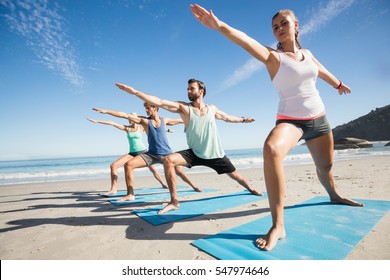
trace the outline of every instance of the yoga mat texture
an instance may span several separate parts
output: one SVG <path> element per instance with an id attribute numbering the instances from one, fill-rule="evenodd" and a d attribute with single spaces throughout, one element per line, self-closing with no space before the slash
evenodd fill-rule
<path id="1" fill-rule="evenodd" d="M 221 196 L 198 199 L 191 201 L 180 202 L 180 209 L 159 215 L 156 213 L 164 207 L 159 207 L 135 211 L 133 212 L 141 218 L 154 225 L 158 225 L 168 223 L 206 214 L 242 205 L 259 201 L 267 197 L 266 195 L 260 196 L 253 195 L 247 190 L 240 192 Z"/>
<path id="2" fill-rule="evenodd" d="M 390 201 L 372 200 L 357 200 L 366 204 L 364 207 L 353 207 L 345 205 L 330 204 L 328 197 L 316 197 L 301 204 L 285 208 L 285 223 L 287 238 L 279 240 L 277 245 L 272 251 L 262 251 L 255 246 L 255 240 L 267 233 L 271 225 L 271 217 L 268 216 L 214 235 L 192 242 L 193 245 L 218 259 L 225 260 L 336 260 L 345 259 L 356 246 L 384 216 L 390 210 Z"/>
<path id="3" fill-rule="evenodd" d="M 117 200 L 120 198 L 109 200 L 109 202 L 116 206 L 130 205 L 133 204 L 141 203 L 158 201 L 163 200 L 167 200 L 170 198 L 170 194 L 168 190 L 164 189 L 166 191 L 162 192 L 145 192 L 141 194 L 137 194 L 135 195 L 135 199 L 136 200 L 119 202 Z M 191 187 L 191 189 L 179 189 L 178 192 L 179 197 L 194 195 L 199 193 L 199 192 L 194 191 Z M 206 193 L 216 191 L 215 189 L 205 188 L 203 188 L 203 192 L 200 193 L 202 193 Z"/>

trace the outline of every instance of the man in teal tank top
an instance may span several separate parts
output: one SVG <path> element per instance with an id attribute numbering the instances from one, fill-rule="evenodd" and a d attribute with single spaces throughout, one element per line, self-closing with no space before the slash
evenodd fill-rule
<path id="1" fill-rule="evenodd" d="M 190 102 L 175 102 L 161 99 L 155 96 L 143 93 L 129 86 L 121 84 L 115 84 L 121 89 L 131 94 L 136 96 L 146 102 L 155 106 L 163 108 L 171 112 L 180 114 L 185 126 L 187 141 L 189 149 L 177 152 L 165 157 L 164 162 L 164 166 L 167 183 L 169 187 L 171 195 L 171 201 L 158 214 L 162 214 L 171 210 L 176 210 L 180 208 L 176 187 L 175 166 L 185 166 L 190 168 L 193 166 L 201 165 L 209 167 L 213 169 L 219 174 L 226 174 L 248 190 L 253 194 L 261 196 L 263 194 L 250 187 L 248 181 L 236 169 L 231 162 L 226 156 L 222 147 L 215 119 L 222 120 L 226 122 L 239 123 L 249 123 L 254 121 L 254 119 L 234 116 L 226 114 L 213 105 L 206 105 L 203 100 L 206 93 L 206 88 L 203 82 L 193 79 L 189 79 L 187 91 Z"/>

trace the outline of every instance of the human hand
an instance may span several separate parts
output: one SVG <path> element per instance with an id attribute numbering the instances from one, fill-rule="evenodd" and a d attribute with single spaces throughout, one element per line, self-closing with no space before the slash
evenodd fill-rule
<path id="1" fill-rule="evenodd" d="M 200 6 L 196 4 L 194 5 L 190 5 L 191 10 L 194 17 L 198 20 L 205 26 L 211 29 L 215 30 L 219 30 L 221 24 L 218 18 L 214 15 L 212 11 L 208 12 L 207 10 Z"/>
<path id="2" fill-rule="evenodd" d="M 115 83 L 115 84 L 118 88 L 127 92 L 131 94 L 134 94 L 135 93 L 135 89 L 132 87 L 125 85 L 126 84 Z"/>
<path id="3" fill-rule="evenodd" d="M 263 196 L 263 193 L 258 191 L 254 189 L 249 189 L 250 193 L 251 193 L 258 196 Z"/>
<path id="4" fill-rule="evenodd" d="M 85 118 L 89 121 L 90 121 L 94 123 L 98 123 L 96 120 L 88 118 Z"/>
<path id="5" fill-rule="evenodd" d="M 347 86 L 344 84 L 343 83 L 339 89 L 338 88 L 339 95 L 346 94 L 347 94 L 351 93 L 351 89 Z"/>
<path id="6" fill-rule="evenodd" d="M 244 123 L 250 123 L 255 121 L 255 119 L 251 117 L 247 117 L 249 118 L 244 118 Z"/>
<path id="7" fill-rule="evenodd" d="M 106 112 L 106 110 L 97 108 L 93 108 L 91 109 L 100 113 L 105 114 Z"/>

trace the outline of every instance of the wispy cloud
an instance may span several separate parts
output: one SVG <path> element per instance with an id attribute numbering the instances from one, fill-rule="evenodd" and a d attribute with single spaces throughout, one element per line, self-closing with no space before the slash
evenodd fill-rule
<path id="1" fill-rule="evenodd" d="M 356 0 L 330 0 L 325 6 L 318 9 L 317 11 L 313 12 L 313 16 L 304 26 L 300 27 L 300 36 L 313 32 L 318 30 L 340 14 L 341 13 L 349 8 Z"/>
<path id="2" fill-rule="evenodd" d="M 317 31 L 331 21 L 331 20 L 350 7 L 357 0 L 331 0 L 326 3 L 326 5 L 317 9 L 313 14 L 312 18 L 305 24 L 300 26 L 300 37 Z M 264 68 L 263 64 L 254 58 L 251 58 L 238 68 L 221 83 L 218 88 L 216 92 L 220 93 L 230 88 L 251 77 L 255 72 L 260 70 Z M 276 45 L 275 43 L 272 44 Z"/>
<path id="3" fill-rule="evenodd" d="M 0 4 L 5 7 L 8 11 L 4 16 L 11 30 L 25 38 L 27 44 L 34 52 L 37 57 L 39 62 L 43 64 L 50 69 L 60 74 L 65 79 L 72 84 L 78 86 L 82 86 L 84 82 L 84 78 L 80 74 L 80 67 L 78 63 L 76 53 L 69 40 L 65 30 L 65 20 L 57 11 L 57 7 L 51 8 L 47 0 L 18 0 L 14 1 L 6 0 L 0 0 Z M 53 6 L 53 1 L 49 3 Z"/>
<path id="4" fill-rule="evenodd" d="M 156 9 L 154 8 L 158 5 L 155 5 L 155 1 L 151 0 L 138 0 L 134 2 L 133 1 L 133 5 L 136 5 L 140 11 L 151 17 L 153 20 L 157 21 L 166 16 L 165 11 L 165 9 L 160 9 L 162 8 Z"/>
<path id="5" fill-rule="evenodd" d="M 243 65 L 237 69 L 220 84 L 218 89 L 217 89 L 216 93 L 220 93 L 236 85 L 242 81 L 247 79 L 251 77 L 254 73 L 264 67 L 264 65 L 254 58 L 251 58 Z"/>

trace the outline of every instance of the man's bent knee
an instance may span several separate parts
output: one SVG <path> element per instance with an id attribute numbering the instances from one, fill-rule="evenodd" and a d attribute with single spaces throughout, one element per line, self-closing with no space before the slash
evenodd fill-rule
<path id="1" fill-rule="evenodd" d="M 318 171 L 319 172 L 324 173 L 328 173 L 332 170 L 333 166 L 333 162 L 329 162 L 329 163 L 318 166 L 316 166 L 316 167 Z"/>
<path id="2" fill-rule="evenodd" d="M 166 156 L 165 158 L 164 156 L 163 165 L 166 166 L 173 166 L 175 165 L 173 161 L 173 157 L 171 156 Z"/>

